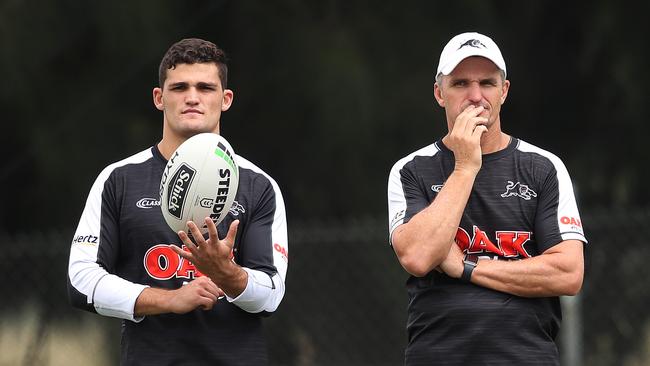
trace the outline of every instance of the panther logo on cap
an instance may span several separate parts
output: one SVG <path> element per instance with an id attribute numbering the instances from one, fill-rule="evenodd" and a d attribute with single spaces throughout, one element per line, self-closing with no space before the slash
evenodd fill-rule
<path id="1" fill-rule="evenodd" d="M 481 48 L 479 47 L 486 48 L 487 48 L 483 43 L 476 39 L 470 39 L 461 45 L 457 50 L 462 48 L 466 46 L 470 46 L 476 48 Z"/>

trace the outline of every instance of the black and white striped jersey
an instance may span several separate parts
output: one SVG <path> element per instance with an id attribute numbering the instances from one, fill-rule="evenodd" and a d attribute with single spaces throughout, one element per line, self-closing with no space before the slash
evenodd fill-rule
<path id="1" fill-rule="evenodd" d="M 248 286 L 237 298 L 220 299 L 210 311 L 198 310 L 182 315 L 168 314 L 135 318 L 133 312 L 136 299 L 145 287 L 175 289 L 201 275 L 193 265 L 168 248 L 169 244 L 181 245 L 180 238 L 166 225 L 160 209 L 159 189 L 161 177 L 167 161 L 155 146 L 104 168 L 92 187 L 71 245 L 68 275 L 70 300 L 74 306 L 103 315 L 124 318 L 122 336 L 122 365 L 226 364 L 231 365 L 265 364 L 266 350 L 260 317 L 276 310 L 284 295 L 288 256 L 287 230 L 283 198 L 275 181 L 252 163 L 239 156 L 235 157 L 240 173 L 238 192 L 227 216 L 217 227 L 222 238 L 233 220 L 240 220 L 234 247 L 234 261 L 248 272 Z"/>
<path id="2" fill-rule="evenodd" d="M 495 364 L 558 364 L 558 354 L 554 340 L 559 329 L 561 314 L 558 298 L 523 298 L 460 282 L 436 271 L 422 278 L 410 277 L 407 284 L 410 299 L 407 326 L 409 341 L 406 353 L 406 363 L 412 365 L 441 363 L 462 365 L 489 360 Z M 586 243 L 570 177 L 562 161 L 551 153 L 513 137 L 507 148 L 494 153 L 483 155 L 481 169 L 476 178 L 456 235 L 456 243 L 464 252 L 499 260 L 518 260 L 538 255 L 564 240 L 575 239 Z M 391 237 L 394 230 L 430 204 L 453 171 L 455 162 L 453 153 L 440 140 L 399 160 L 391 170 L 388 185 L 389 229 Z"/>

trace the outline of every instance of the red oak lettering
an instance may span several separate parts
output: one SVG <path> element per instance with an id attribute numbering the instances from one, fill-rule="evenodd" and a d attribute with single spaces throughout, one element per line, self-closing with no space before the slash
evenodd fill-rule
<path id="1" fill-rule="evenodd" d="M 487 237 L 486 233 L 474 225 L 473 228 L 474 237 L 468 250 L 468 253 L 479 253 L 487 251 L 490 252 L 495 253 L 499 255 L 503 255 L 503 252 Z"/>
<path id="2" fill-rule="evenodd" d="M 147 272 L 152 278 L 159 280 L 168 280 L 175 277 L 180 278 L 192 279 L 203 275 L 192 263 L 179 256 L 170 249 L 168 245 L 159 244 L 152 247 L 146 252 L 144 260 L 144 265 Z M 189 250 L 183 245 L 184 252 Z"/>
<path id="3" fill-rule="evenodd" d="M 455 239 L 456 243 L 460 248 L 464 253 L 470 246 L 470 237 L 469 235 L 463 228 L 459 227 L 456 234 Z"/>
<path id="4" fill-rule="evenodd" d="M 177 272 L 176 273 L 176 277 L 183 278 L 191 279 L 203 276 L 203 274 L 189 261 L 183 258 L 180 258 L 181 263 Z M 190 252 L 185 245 L 183 245 L 182 248 L 185 251 Z"/>
<path id="5" fill-rule="evenodd" d="M 500 231 L 496 231 L 497 238 L 497 242 L 505 257 L 516 257 L 520 255 L 526 258 L 531 257 L 524 248 L 524 244 L 528 242 L 531 236 L 531 232 Z"/>
<path id="6" fill-rule="evenodd" d="M 524 246 L 530 239 L 533 233 L 520 231 L 496 231 L 497 246 L 493 243 L 484 231 L 480 230 L 477 226 L 473 226 L 473 234 L 472 238 L 463 228 L 458 228 L 455 238 L 455 242 L 463 252 L 478 254 L 488 252 L 494 253 L 500 256 L 509 257 L 530 257 L 530 254 L 525 250 Z"/>
<path id="7" fill-rule="evenodd" d="M 288 253 L 284 247 L 277 243 L 276 242 L 273 246 L 275 250 L 281 254 L 284 258 L 288 258 Z"/>
<path id="8" fill-rule="evenodd" d="M 582 227 L 582 225 L 580 219 L 572 217 L 563 216 L 560 220 L 561 223 L 567 225 L 573 225 L 578 227 Z"/>
<path id="9" fill-rule="evenodd" d="M 152 277 L 159 280 L 166 280 L 171 279 L 175 275 L 180 263 L 180 257 L 175 253 L 166 245 L 155 245 L 147 251 L 145 255 L 144 262 L 145 268 L 148 274 Z"/>

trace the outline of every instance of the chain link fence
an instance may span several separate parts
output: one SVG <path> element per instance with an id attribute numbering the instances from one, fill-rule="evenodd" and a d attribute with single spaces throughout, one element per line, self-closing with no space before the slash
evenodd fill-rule
<path id="1" fill-rule="evenodd" d="M 290 261 L 285 299 L 276 313 L 265 320 L 272 365 L 400 365 L 406 341 L 405 327 L 407 298 L 404 285 L 407 275 L 401 268 L 387 241 L 387 224 L 384 216 L 347 220 L 289 221 Z M 71 228 L 65 230 L 11 235 L 0 233 L 3 249 L 2 283 L 5 300 L 0 303 L 0 365 L 116 365 L 119 357 L 120 321 L 76 310 L 68 306 L 65 289 L 67 261 L 72 232 Z M 650 208 L 629 210 L 583 210 L 583 220 L 589 243 L 586 253 L 586 277 L 579 301 L 571 301 L 576 317 L 565 317 L 565 328 L 570 327 L 571 332 L 561 334 L 561 353 L 574 355 L 564 365 L 616 365 L 633 366 L 650 364 L 650 318 L 645 310 L 650 300 L 650 270 L 646 263 L 650 248 L 645 232 L 650 233 Z M 567 334 L 577 334 L 577 341 L 565 342 Z"/>

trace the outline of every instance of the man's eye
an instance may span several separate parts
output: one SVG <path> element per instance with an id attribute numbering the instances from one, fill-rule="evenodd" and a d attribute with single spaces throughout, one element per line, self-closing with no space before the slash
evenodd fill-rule
<path id="1" fill-rule="evenodd" d="M 456 81 L 452 82 L 452 86 L 456 87 L 460 87 L 468 85 L 466 81 L 458 80 L 460 81 Z"/>

